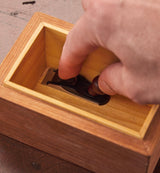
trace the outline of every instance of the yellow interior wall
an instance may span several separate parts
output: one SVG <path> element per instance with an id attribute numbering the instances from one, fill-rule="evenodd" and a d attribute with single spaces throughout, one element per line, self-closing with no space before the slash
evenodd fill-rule
<path id="1" fill-rule="evenodd" d="M 47 66 L 51 67 L 58 68 L 59 61 L 61 54 L 64 42 L 65 42 L 66 36 L 66 35 L 55 30 L 54 30 L 47 28 L 45 30 L 45 41 L 46 45 L 45 43 L 46 60 Z"/>
<path id="2" fill-rule="evenodd" d="M 102 48 L 99 48 L 96 50 L 91 54 L 88 57 L 84 63 L 80 73 L 87 78 L 87 79 L 91 81 L 96 75 L 99 75 L 102 70 L 107 66 L 119 60 L 117 58 L 114 54 L 107 50 Z M 46 56 L 47 66 L 58 68 L 59 61 L 64 43 L 66 38 L 66 35 L 57 31 L 50 29 L 46 28 L 45 34 L 46 44 Z"/>
<path id="3" fill-rule="evenodd" d="M 40 32 L 36 39 L 29 49 L 25 56 L 13 75 L 11 79 L 11 81 L 26 87 L 32 89 L 33 89 L 41 75 L 46 67 L 45 54 L 45 36 L 44 27 Z"/>

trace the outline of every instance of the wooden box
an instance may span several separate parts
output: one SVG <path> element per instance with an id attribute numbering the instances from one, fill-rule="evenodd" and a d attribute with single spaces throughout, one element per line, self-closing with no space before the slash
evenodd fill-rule
<path id="1" fill-rule="evenodd" d="M 0 72 L 0 132 L 15 139 L 44 151 L 79 165 L 97 173 L 152 173 L 160 156 L 160 113 L 158 105 L 139 105 L 126 98 L 117 95 L 112 97 L 110 101 L 106 105 L 100 106 L 92 102 L 63 91 L 54 86 L 46 85 L 46 77 L 52 68 L 57 69 L 59 60 L 66 37 L 73 25 L 63 21 L 46 15 L 41 13 L 36 13 L 32 18 L 22 33 L 1 65 Z M 81 74 L 91 81 L 95 76 L 99 74 L 104 67 L 117 61 L 115 55 L 106 50 L 99 48 L 89 56 L 82 69 Z"/>

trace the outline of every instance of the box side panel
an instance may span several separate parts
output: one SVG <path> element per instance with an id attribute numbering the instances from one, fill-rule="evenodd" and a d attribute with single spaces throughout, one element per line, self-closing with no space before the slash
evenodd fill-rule
<path id="1" fill-rule="evenodd" d="M 154 173 L 159 173 L 160 171 L 160 158 L 159 160 L 154 171 Z"/>
<path id="2" fill-rule="evenodd" d="M 133 103 L 129 100 L 121 97 L 116 96 L 112 97 L 109 103 L 103 106 L 99 106 L 99 105 L 92 102 L 63 91 L 59 90 L 56 88 L 41 84 L 42 83 L 37 83 L 36 87 L 33 89 L 48 96 L 57 100 L 61 101 L 63 103 L 61 104 L 66 103 L 72 106 L 71 110 L 84 117 L 86 117 L 100 123 L 122 131 L 131 135 L 134 135 L 134 133 L 138 133 L 150 109 L 146 106 L 137 105 Z M 68 110 L 69 106 L 67 107 L 66 105 L 66 110 Z M 128 106 L 127 107 L 124 105 L 128 104 Z"/>
<path id="3" fill-rule="evenodd" d="M 46 68 L 45 53 L 45 39 L 44 28 L 43 28 L 38 35 L 31 46 L 16 70 L 11 79 L 11 81 L 26 87 L 32 89 L 36 84 L 41 75 L 45 69 Z"/>
<path id="4" fill-rule="evenodd" d="M 52 67 L 54 67 L 56 70 L 58 67 L 59 61 L 61 54 L 64 43 L 66 38 L 66 34 L 63 33 L 55 30 L 53 30 L 49 28 L 45 27 L 45 41 L 46 45 L 45 48 L 46 54 L 46 58 L 47 66 Z"/>
<path id="5" fill-rule="evenodd" d="M 77 129 L 35 112 L 7 101 L 3 99 L 0 99 L 0 121 L 1 133 L 41 150 L 57 156 L 64 159 L 72 162 L 95 172 L 102 173 L 116 173 L 114 172 L 123 173 L 146 173 L 146 169 L 148 162 L 148 158 L 145 156 L 138 153 L 134 152 L 112 143 Z"/>
<path id="6" fill-rule="evenodd" d="M 146 149 L 149 155 L 151 156 L 149 161 L 148 172 L 146 173 L 151 173 L 153 172 L 160 157 L 160 109 L 159 109 L 155 116 L 154 117 L 154 118 L 150 126 L 144 139 L 144 144 L 146 147 Z M 160 170 L 160 167 L 159 168 Z"/>

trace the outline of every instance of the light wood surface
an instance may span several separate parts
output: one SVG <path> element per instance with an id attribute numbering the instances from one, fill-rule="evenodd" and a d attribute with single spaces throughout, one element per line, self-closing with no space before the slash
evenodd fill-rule
<path id="1" fill-rule="evenodd" d="M 0 119 L 1 133 L 2 133 L 30 145 L 47 152 L 58 156 L 96 172 L 101 173 L 107 173 L 105 172 L 113 173 L 117 172 L 128 173 L 128 169 L 132 173 L 151 173 L 153 170 L 158 160 L 160 148 L 160 138 L 159 134 L 160 128 L 160 112 L 158 111 L 148 129 L 144 139 L 140 139 L 130 136 L 91 120 L 85 118 L 76 114 L 48 103 L 38 98 L 32 97 L 21 91 L 17 91 L 11 88 L 7 88 L 3 86 L 3 82 L 6 77 L 28 42 L 36 29 L 39 25 L 39 21 L 37 18 L 48 23 L 63 27 L 68 30 L 72 27 L 69 24 L 58 20 L 54 19 L 42 14 L 36 14 L 27 27 L 26 27 L 11 51 L 3 62 L 0 69 L 0 102 L 1 110 Z M 26 36 L 24 40 L 24 35 Z"/>
<path id="2" fill-rule="evenodd" d="M 28 44 L 29 48 L 30 46 L 30 51 L 25 52 L 23 59 L 18 59 L 18 62 L 16 63 L 20 63 L 17 68 L 14 74 L 12 75 L 11 80 L 12 81 L 15 83 L 28 88 L 31 89 L 33 89 L 40 77 L 46 66 L 45 55 L 45 49 L 44 34 L 44 30 L 43 28 L 35 39 L 32 45 Z M 20 55 L 23 56 L 23 55 L 24 54 Z"/>

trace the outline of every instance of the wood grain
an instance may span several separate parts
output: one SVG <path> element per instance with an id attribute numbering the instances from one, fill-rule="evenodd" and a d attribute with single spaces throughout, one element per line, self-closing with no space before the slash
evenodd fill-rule
<path id="1" fill-rule="evenodd" d="M 3 173 L 38 173 L 86 173 L 90 173 L 92 172 L 85 169 L 64 160 L 58 158 L 49 154 L 43 152 L 32 147 L 30 147 L 3 135 L 0 135 L 0 162 L 1 160 L 0 167 L 0 172 Z"/>
<path id="2" fill-rule="evenodd" d="M 28 88 L 33 89 L 43 72 L 46 67 L 45 54 L 45 47 L 44 34 L 44 30 L 43 28 L 40 32 L 32 45 L 29 45 L 30 47 L 29 51 L 27 51 L 23 58 L 23 59 L 18 66 L 16 70 L 11 79 L 14 83 L 21 85 Z"/>
<path id="3" fill-rule="evenodd" d="M 148 129 L 144 139 L 139 139 L 125 134 L 101 124 L 78 115 L 70 111 L 66 111 L 65 109 L 59 109 L 59 107 L 42 100 L 29 95 L 21 91 L 17 91 L 11 88 L 7 88 L 3 86 L 3 82 L 10 70 L 34 32 L 41 22 L 50 23 L 56 26 L 61 27 L 67 31 L 71 28 L 70 24 L 61 21 L 47 16 L 43 14 L 37 13 L 32 19 L 23 32 L 6 58 L 1 66 L 0 71 L 0 125 L 1 127 L 0 132 L 6 135 L 39 149 L 55 155 L 72 162 L 98 173 L 113 173 L 117 172 L 128 173 L 128 172 L 135 173 L 151 173 L 153 170 L 158 160 L 160 148 L 159 141 L 160 143 L 160 137 L 159 133 L 160 129 L 160 112 L 158 111 Z"/>
<path id="4" fill-rule="evenodd" d="M 106 121 L 108 120 L 116 123 L 123 126 L 136 131 L 139 132 L 143 124 L 147 114 L 149 113 L 150 107 L 146 106 L 138 105 L 134 103 L 128 99 L 118 96 L 116 96 L 112 97 L 110 101 L 107 105 L 103 106 L 100 106 L 87 100 L 75 96 L 70 94 L 69 92 L 63 92 L 52 85 L 52 87 L 45 85 L 41 84 L 46 74 L 45 72 L 38 82 L 34 89 L 35 90 L 39 92 L 54 98 L 62 102 L 68 103 L 68 104 L 85 111 L 91 113 L 92 113 L 91 118 L 92 118 L 96 115 L 98 120 L 98 118 L 100 118 L 104 119 L 100 122 L 104 124 L 105 124 L 105 119 Z M 87 112 L 87 116 L 85 117 L 89 117 Z M 127 108 L 126 106 L 127 103 Z M 83 116 L 84 112 L 82 115 Z"/>
<path id="5" fill-rule="evenodd" d="M 5 134 L 15 138 L 18 140 L 31 145 L 39 149 L 44 150 L 47 152 L 68 160 L 79 165 L 82 165 L 95 172 L 106 173 L 106 172 L 113 173 L 118 172 L 122 173 L 127 172 L 128 169 L 131 169 L 130 173 L 145 173 L 147 168 L 146 166 L 148 161 L 147 157 L 126 149 L 114 144 L 81 131 L 75 128 L 69 127 L 69 126 L 31 111 L 19 106 L 12 103 L 7 102 L 3 100 L 0 100 L 1 110 L 0 120 L 1 132 L 5 133 Z M 11 118 L 9 110 L 12 110 L 12 118 Z M 113 167 L 114 163 L 118 163 L 117 167 Z M 23 136 L 19 133 L 19 131 L 23 131 Z M 6 130 L 12 128 L 12 131 Z M 136 164 L 136 169 L 134 168 Z M 10 119 L 10 121 L 7 120 Z"/>
<path id="6" fill-rule="evenodd" d="M 54 156 L 41 151 L 29 146 L 17 141 L 7 137 L 3 135 L 0 135 L 0 153 L 1 153 L 0 157 L 1 163 L 0 172 L 3 173 L 29 173 L 27 172 L 36 173 L 38 172 L 43 173 L 91 173 L 91 171 L 86 170 L 73 164 L 58 158 Z M 160 159 L 154 171 L 154 173 L 159 173 L 160 171 Z"/>
<path id="7" fill-rule="evenodd" d="M 150 106 L 146 105 L 139 105 L 135 103 L 128 99 L 121 96 L 113 96 L 108 104 L 103 106 L 100 106 L 81 98 L 74 96 L 65 93 L 53 88 L 39 84 L 37 82 L 41 75 L 44 74 L 45 68 L 51 67 L 57 69 L 59 60 L 62 50 L 63 46 L 68 30 L 60 27 L 64 23 L 56 19 L 54 20 L 60 25 L 52 25 L 45 22 L 45 20 L 37 23 L 38 27 L 36 29 L 20 55 L 9 73 L 5 79 L 5 85 L 26 93 L 30 95 L 48 102 L 67 110 L 71 111 L 84 117 L 102 124 L 120 131 L 139 138 L 143 138 L 152 119 L 154 115 L 158 108 L 157 105 Z M 91 54 L 86 60 L 80 73 L 88 79 L 91 80 L 101 72 L 103 68 L 118 60 L 114 54 L 106 50 L 100 48 Z M 32 91 L 27 89 L 34 89 Z"/>

